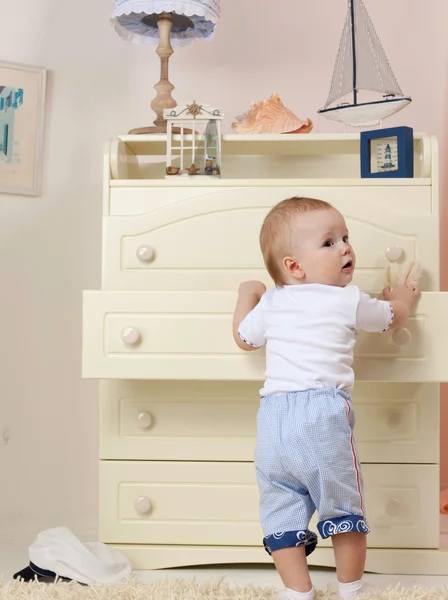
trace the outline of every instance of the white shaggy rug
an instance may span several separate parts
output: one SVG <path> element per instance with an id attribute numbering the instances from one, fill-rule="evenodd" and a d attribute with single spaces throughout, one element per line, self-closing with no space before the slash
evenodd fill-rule
<path id="1" fill-rule="evenodd" d="M 149 584 L 144 584 L 132 579 L 127 582 L 109 586 L 85 587 L 72 582 L 66 583 L 47 584 L 38 582 L 6 581 L 0 580 L 0 600 L 105 600 L 278 600 L 278 591 L 273 588 L 258 588 L 253 586 L 239 587 L 231 586 L 222 581 L 214 581 L 199 583 L 194 580 L 162 580 Z M 377 591 L 373 590 L 361 596 L 362 600 L 448 600 L 448 588 L 441 589 L 423 590 L 419 588 L 404 588 L 400 586 L 394 586 L 386 589 Z M 317 592 L 316 600 L 339 600 L 339 596 L 331 590 Z"/>

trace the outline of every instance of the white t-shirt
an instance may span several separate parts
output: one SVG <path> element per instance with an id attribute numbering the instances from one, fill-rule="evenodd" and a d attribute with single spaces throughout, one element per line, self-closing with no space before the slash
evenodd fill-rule
<path id="1" fill-rule="evenodd" d="M 248 314 L 239 327 L 239 335 L 246 343 L 257 348 L 266 344 L 266 382 L 260 393 L 265 396 L 318 388 L 336 388 L 351 394 L 354 383 L 354 376 L 352 368 L 353 354 L 357 330 L 372 332 L 384 332 L 392 325 L 394 315 L 390 302 L 374 299 L 354 286 L 344 288 L 319 284 L 300 284 L 274 288 L 265 293 L 256 307 Z"/>

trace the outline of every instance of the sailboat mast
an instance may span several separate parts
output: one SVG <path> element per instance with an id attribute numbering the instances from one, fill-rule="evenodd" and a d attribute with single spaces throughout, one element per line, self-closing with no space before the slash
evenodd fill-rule
<path id="1" fill-rule="evenodd" d="M 357 103 L 357 71 L 356 50 L 355 27 L 355 23 L 354 0 L 349 0 L 350 5 L 351 23 L 352 50 L 353 70 L 353 92 L 354 100 L 353 102 L 355 106 Z"/>

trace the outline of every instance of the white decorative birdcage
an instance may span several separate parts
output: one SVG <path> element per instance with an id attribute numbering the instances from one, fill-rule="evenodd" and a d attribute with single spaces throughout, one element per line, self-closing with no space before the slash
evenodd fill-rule
<path id="1" fill-rule="evenodd" d="M 164 114 L 167 124 L 167 157 L 166 176 L 170 177 L 180 175 L 188 177 L 220 177 L 222 165 L 221 136 L 221 122 L 224 116 L 221 110 L 192 102 L 172 109 L 165 109 Z"/>

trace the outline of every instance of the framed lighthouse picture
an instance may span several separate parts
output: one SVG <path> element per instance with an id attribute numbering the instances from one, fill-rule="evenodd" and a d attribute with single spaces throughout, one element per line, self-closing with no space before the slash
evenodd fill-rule
<path id="1" fill-rule="evenodd" d="M 414 152 L 413 129 L 408 127 L 397 127 L 364 132 L 361 133 L 361 178 L 413 178 L 414 174 Z"/>

